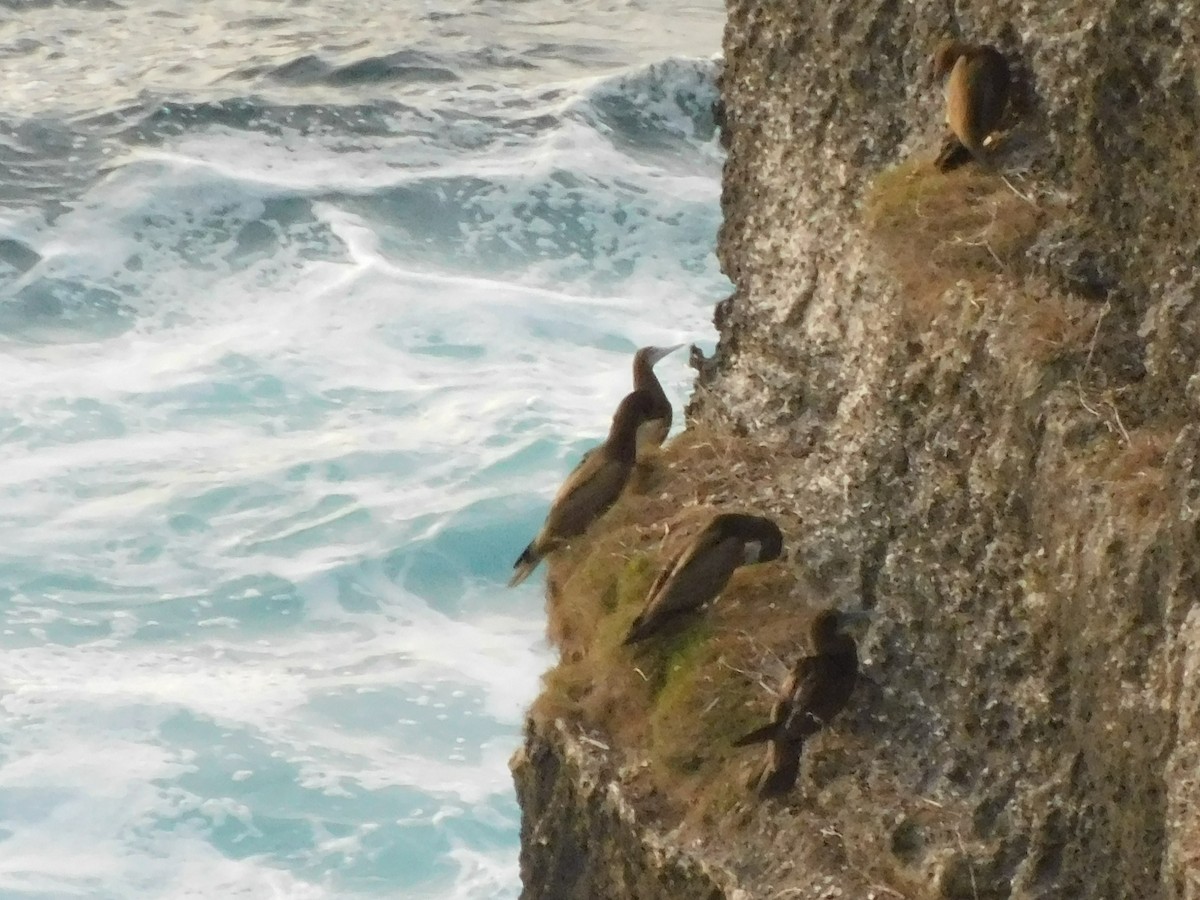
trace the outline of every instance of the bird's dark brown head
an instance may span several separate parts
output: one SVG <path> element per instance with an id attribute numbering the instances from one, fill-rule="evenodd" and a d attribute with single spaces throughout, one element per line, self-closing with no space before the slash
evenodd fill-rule
<path id="1" fill-rule="evenodd" d="M 641 389 L 651 381 L 657 382 L 653 374 L 653 366 L 666 356 L 683 346 L 683 344 L 666 347 L 649 346 L 640 348 L 634 355 L 633 366 L 634 389 Z"/>
<path id="2" fill-rule="evenodd" d="M 964 42 L 948 38 L 941 41 L 935 50 L 930 61 L 930 71 L 931 79 L 936 83 L 945 78 L 953 68 L 958 59 L 970 50 L 970 46 Z"/>
<path id="3" fill-rule="evenodd" d="M 817 654 L 834 650 L 847 641 L 853 646 L 853 640 L 850 636 L 842 633 L 848 628 L 860 622 L 868 621 L 872 614 L 868 611 L 842 611 L 835 608 L 820 611 L 813 619 L 810 626 L 810 639 L 813 651 Z"/>
<path id="4" fill-rule="evenodd" d="M 772 561 L 779 558 L 783 552 L 783 537 L 779 528 L 771 519 L 761 516 L 739 513 L 725 513 L 716 517 L 715 523 L 723 536 L 737 538 L 747 545 L 747 563 Z"/>

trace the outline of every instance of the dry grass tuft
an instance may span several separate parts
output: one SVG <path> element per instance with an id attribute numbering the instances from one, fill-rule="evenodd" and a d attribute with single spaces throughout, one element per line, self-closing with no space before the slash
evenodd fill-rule
<path id="1" fill-rule="evenodd" d="M 1014 374 L 1028 365 L 1039 370 L 1057 359 L 1072 356 L 1081 361 L 1085 358 L 1102 314 L 1097 306 L 1060 291 L 1037 279 L 1026 279 L 1020 287 L 993 293 L 986 300 L 988 315 L 984 322 L 989 335 L 989 346 L 993 354 L 1007 363 Z"/>
<path id="2" fill-rule="evenodd" d="M 1179 427 L 1138 429 L 1130 433 L 1128 441 L 1112 441 L 1110 453 L 1100 455 L 1095 461 L 1100 481 L 1107 485 L 1111 501 L 1122 509 L 1122 518 L 1131 521 L 1144 522 L 1163 519 L 1166 515 L 1170 500 L 1166 493 L 1165 458 L 1179 434 Z"/>
<path id="3" fill-rule="evenodd" d="M 937 171 L 930 160 L 914 159 L 880 173 L 866 195 L 864 205 L 865 223 L 905 291 L 907 315 L 913 325 L 923 329 L 939 312 L 941 295 L 956 282 L 965 281 L 978 288 L 997 276 L 1015 272 L 1047 219 L 1047 206 L 1019 195 L 998 175 L 985 172 L 972 165 L 944 174 Z"/>
<path id="4" fill-rule="evenodd" d="M 1014 311 L 1015 325 L 1014 331 L 1022 334 L 1027 356 L 1046 362 L 1062 353 L 1084 349 L 1093 332 L 1098 314 L 1095 307 L 1056 291 L 1048 290 L 1036 299 L 1029 298 Z"/>

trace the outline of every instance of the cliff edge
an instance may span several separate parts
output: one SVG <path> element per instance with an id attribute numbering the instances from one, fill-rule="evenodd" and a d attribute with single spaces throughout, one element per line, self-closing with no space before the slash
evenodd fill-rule
<path id="1" fill-rule="evenodd" d="M 533 712 L 513 770 L 525 816 L 522 859 L 526 898 L 689 897 L 1200 898 L 1200 214 L 1200 3 L 994 2 L 984 11 L 947 3 L 847 0 L 818 4 L 730 0 L 721 86 L 726 163 L 719 256 L 736 289 L 718 308 L 719 353 L 698 379 L 687 428 L 592 534 L 554 562 L 548 579 L 551 634 L 563 654 Z M 803 618 L 828 603 L 876 611 L 862 650 L 869 681 L 842 717 L 807 747 L 799 785 L 785 802 L 759 803 L 745 786 L 757 760 L 729 749 L 729 736 L 764 717 L 783 662 L 803 647 Z M 784 527 L 790 559 L 737 577 L 712 613 L 652 651 L 624 652 L 618 642 L 661 558 L 663 542 L 687 533 L 690 511 L 736 506 L 772 514 Z M 945 177 L 931 168 L 943 130 L 942 96 L 925 73 L 932 46 L 946 34 L 996 44 L 1013 63 L 1017 84 L 1008 128 L 995 147 L 1002 178 L 970 167 Z"/>

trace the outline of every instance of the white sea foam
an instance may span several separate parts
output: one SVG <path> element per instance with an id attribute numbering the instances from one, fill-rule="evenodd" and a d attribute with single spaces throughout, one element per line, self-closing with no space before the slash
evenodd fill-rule
<path id="1" fill-rule="evenodd" d="M 720 160 L 708 117 L 714 62 L 678 57 L 613 75 L 605 42 L 579 67 L 556 61 L 541 85 L 526 71 L 501 84 L 408 88 L 403 104 L 380 100 L 381 130 L 340 113 L 313 131 L 296 124 L 344 89 L 313 86 L 313 108 L 265 107 L 245 120 L 200 103 L 188 117 L 158 113 L 103 149 L 108 171 L 51 216 L 12 209 L 0 215 L 0 236 L 28 247 L 26 268 L 0 266 L 0 497 L 6 505 L 0 555 L 0 895 L 7 897 L 367 897 L 491 898 L 517 895 L 517 813 L 507 766 L 525 710 L 549 661 L 539 585 L 503 589 L 512 560 L 537 527 L 559 478 L 606 431 L 637 345 L 711 341 L 711 304 L 728 289 L 712 258 Z M 658 365 L 669 393 L 682 405 L 691 376 L 681 352 Z M 296 104 L 305 87 L 263 85 L 266 93 Z M 646 38 L 650 59 L 666 39 L 661 28 Z"/>

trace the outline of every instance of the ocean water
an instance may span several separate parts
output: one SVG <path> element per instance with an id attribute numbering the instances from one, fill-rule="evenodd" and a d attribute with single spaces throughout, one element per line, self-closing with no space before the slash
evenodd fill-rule
<path id="1" fill-rule="evenodd" d="M 729 290 L 714 258 L 721 159 L 711 114 L 723 11 L 719 0 L 448 0 L 371 5 L 343 0 L 9 2 L 0 21 L 0 741 L 0 898 L 504 898 L 518 895 L 518 812 L 506 764 L 549 658 L 539 576 L 513 592 L 503 588 L 513 560 L 537 528 L 557 483 L 584 450 L 602 438 L 638 345 L 694 341 L 711 348 L 711 305 Z M 658 365 L 669 392 L 681 406 L 692 377 L 683 351 Z"/>

